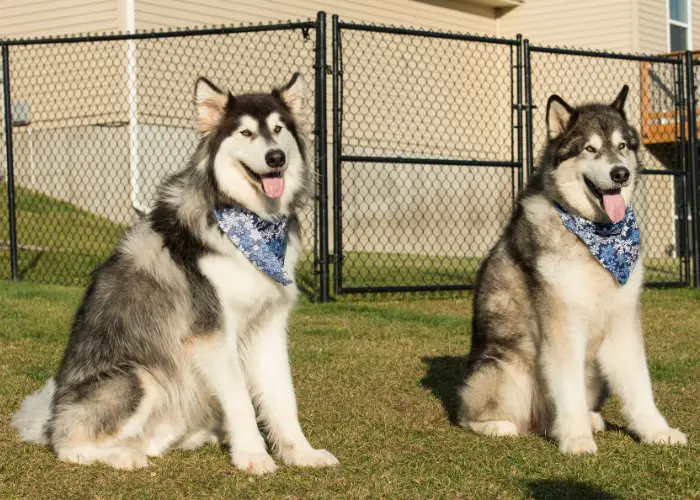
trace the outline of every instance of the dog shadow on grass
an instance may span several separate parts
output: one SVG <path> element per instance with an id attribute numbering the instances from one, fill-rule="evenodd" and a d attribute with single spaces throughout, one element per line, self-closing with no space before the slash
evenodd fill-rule
<path id="1" fill-rule="evenodd" d="M 531 498 L 538 500 L 550 499 L 554 500 L 565 499 L 580 499 L 613 500 L 619 498 L 615 495 L 605 491 L 596 485 L 584 482 L 568 479 L 547 479 L 541 480 L 530 481 L 526 486 Z"/>
<path id="2" fill-rule="evenodd" d="M 458 391 L 463 382 L 464 368 L 466 365 L 466 357 L 458 356 L 425 356 L 420 359 L 427 365 L 427 370 L 425 375 L 420 382 L 421 387 L 430 390 L 441 402 L 450 422 L 454 425 L 458 425 L 459 400 L 458 395 Z"/>

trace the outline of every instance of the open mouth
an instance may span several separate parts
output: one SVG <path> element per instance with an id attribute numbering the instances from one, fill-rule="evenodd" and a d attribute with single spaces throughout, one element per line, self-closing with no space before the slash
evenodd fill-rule
<path id="1" fill-rule="evenodd" d="M 622 189 L 619 187 L 607 190 L 602 190 L 598 188 L 595 184 L 586 177 L 584 177 L 585 182 L 587 186 L 596 197 L 602 202 L 605 195 L 619 195 Z"/>
<path id="2" fill-rule="evenodd" d="M 623 219 L 626 210 L 625 201 L 621 193 L 621 189 L 620 187 L 604 190 L 597 187 L 594 183 L 584 176 L 584 179 L 587 187 L 600 202 L 608 217 L 615 223 L 619 222 Z"/>
<path id="3" fill-rule="evenodd" d="M 243 162 L 240 162 L 247 174 L 261 186 L 266 196 L 270 198 L 277 198 L 281 197 L 284 191 L 285 184 L 284 179 L 282 176 L 283 172 L 280 170 L 275 171 L 262 175 L 255 172 L 247 165 Z"/>

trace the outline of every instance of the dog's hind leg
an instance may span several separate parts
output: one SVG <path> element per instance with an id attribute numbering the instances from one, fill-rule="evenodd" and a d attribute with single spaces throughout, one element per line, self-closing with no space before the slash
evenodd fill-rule
<path id="1" fill-rule="evenodd" d="M 485 421 L 470 421 L 466 422 L 466 426 L 475 433 L 487 436 L 495 437 L 518 436 L 519 434 L 518 427 L 514 422 L 507 420 L 489 420 Z"/>
<path id="2" fill-rule="evenodd" d="M 461 406 L 460 415 L 460 425 L 476 433 L 489 436 L 516 436 L 529 434 L 533 400 L 533 380 L 525 370 L 513 363 L 491 360 L 487 363 L 483 363 L 468 376 L 465 386 L 460 391 Z"/>
<path id="3" fill-rule="evenodd" d="M 186 429 L 184 422 L 180 419 L 174 418 L 172 420 L 166 417 L 160 417 L 158 421 L 149 425 L 149 431 L 142 439 L 144 447 L 144 452 L 150 457 L 155 457 L 160 456 L 167 452 L 173 445 L 179 441 L 184 434 Z"/>
<path id="4" fill-rule="evenodd" d="M 260 418 L 268 433 L 268 438 L 273 449 L 286 464 L 295 466 L 322 467 L 336 465 L 339 461 L 329 452 L 322 449 L 314 449 L 305 436 L 298 421 L 297 407 L 288 359 L 286 325 L 288 311 L 284 308 L 280 308 L 270 315 L 258 332 L 254 332 L 244 348 L 243 356 L 245 371 L 252 394 L 260 410 Z"/>
<path id="5" fill-rule="evenodd" d="M 187 435 L 177 443 L 176 448 L 184 450 L 194 450 L 206 444 L 217 444 L 219 441 L 217 434 L 210 430 L 204 429 L 200 429 Z"/>
<path id="6" fill-rule="evenodd" d="M 83 464 L 102 462 L 120 469 L 132 469 L 148 466 L 148 459 L 143 450 L 143 439 L 149 419 L 159 404 L 159 391 L 154 390 L 153 379 L 145 373 L 134 370 L 104 376 L 76 386 L 59 387 L 54 404 L 52 419 L 49 424 L 51 446 L 61 460 Z"/>

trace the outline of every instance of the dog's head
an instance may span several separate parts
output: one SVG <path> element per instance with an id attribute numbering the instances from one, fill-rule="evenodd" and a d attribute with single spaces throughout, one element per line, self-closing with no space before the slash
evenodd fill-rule
<path id="1" fill-rule="evenodd" d="M 549 139 L 545 154 L 545 164 L 553 181 L 556 198 L 574 212 L 587 219 L 603 223 L 618 222 L 623 218 L 626 208 L 632 201 L 639 168 L 638 152 L 640 143 L 638 132 L 627 122 L 624 109 L 629 88 L 625 85 L 610 105 L 591 104 L 575 108 L 569 105 L 558 95 L 551 96 L 547 105 L 547 125 Z"/>
<path id="2" fill-rule="evenodd" d="M 302 203 L 311 185 L 310 169 L 307 160 L 302 128 L 305 84 L 297 72 L 286 85 L 266 94 L 247 94 L 234 96 L 229 92 L 222 91 L 207 79 L 201 78 L 196 82 L 195 99 L 202 142 L 199 149 L 204 151 L 205 158 L 201 165 L 207 169 L 223 202 L 236 202 L 263 217 L 289 213 Z"/>

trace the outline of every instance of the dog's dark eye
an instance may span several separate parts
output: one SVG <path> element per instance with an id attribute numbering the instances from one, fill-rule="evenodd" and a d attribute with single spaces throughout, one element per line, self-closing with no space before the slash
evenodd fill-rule
<path id="1" fill-rule="evenodd" d="M 278 134 L 280 131 L 281 133 L 282 127 L 279 125 L 278 125 L 274 127 L 273 132 L 276 134 Z"/>
<path id="2" fill-rule="evenodd" d="M 626 144 L 623 142 L 624 143 L 620 143 L 618 147 L 619 150 L 622 150 L 626 148 Z"/>
<path id="3" fill-rule="evenodd" d="M 594 153 L 596 152 L 595 148 L 589 145 L 585 149 L 587 152 Z"/>
<path id="4" fill-rule="evenodd" d="M 249 130 L 245 129 L 240 132 L 243 136 L 248 137 L 252 136 L 252 132 Z"/>

